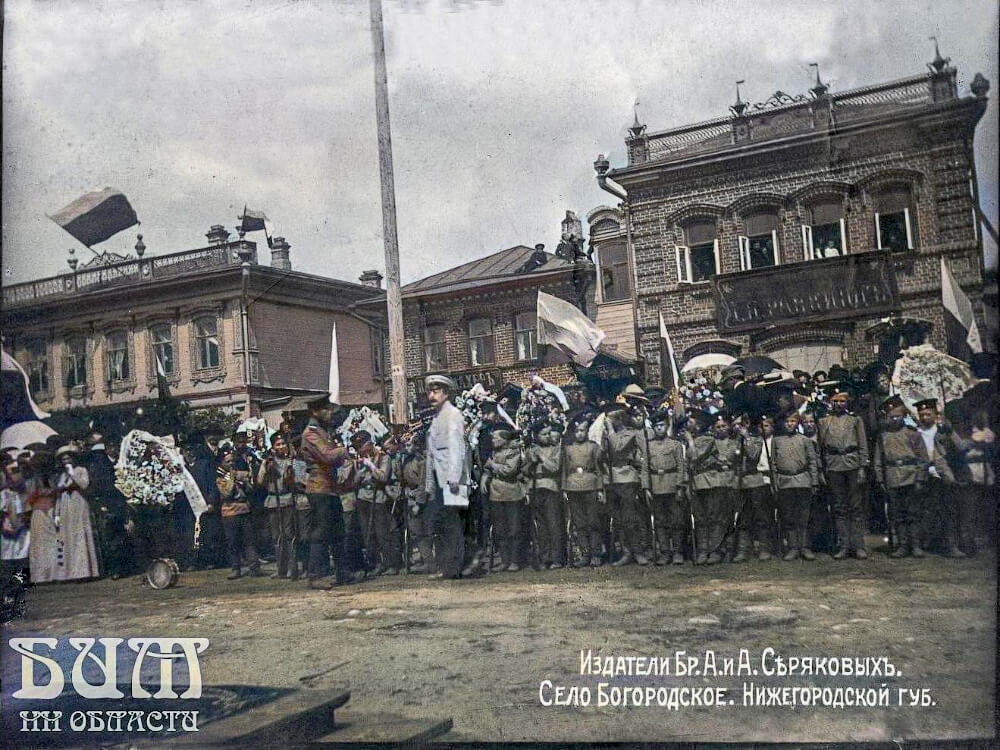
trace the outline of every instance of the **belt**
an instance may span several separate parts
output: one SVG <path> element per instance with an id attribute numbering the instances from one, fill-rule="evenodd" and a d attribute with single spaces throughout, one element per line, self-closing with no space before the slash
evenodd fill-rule
<path id="1" fill-rule="evenodd" d="M 887 462 L 891 466 L 899 467 L 906 466 L 921 466 L 925 463 L 915 458 L 904 458 L 894 460 Z"/>
<path id="2" fill-rule="evenodd" d="M 797 476 L 807 474 L 809 470 L 805 470 L 794 472 L 789 472 L 776 469 L 775 472 L 782 476 Z"/>
<path id="3" fill-rule="evenodd" d="M 671 469 L 658 469 L 654 471 L 658 475 L 662 475 L 676 473 L 680 470 L 676 468 Z"/>
<path id="4" fill-rule="evenodd" d="M 859 449 L 857 446 L 852 446 L 852 447 L 841 449 L 833 447 L 827 447 L 826 450 L 829 453 L 833 455 L 845 455 L 853 453 L 857 453 Z"/>

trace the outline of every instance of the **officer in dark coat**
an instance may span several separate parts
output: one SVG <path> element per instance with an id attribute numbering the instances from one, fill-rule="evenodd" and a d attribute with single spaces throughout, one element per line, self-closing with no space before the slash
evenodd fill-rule
<path id="1" fill-rule="evenodd" d="M 115 486 L 115 468 L 105 449 L 104 436 L 105 426 L 94 425 L 87 440 L 90 449 L 81 458 L 81 464 L 86 468 L 90 478 L 90 484 L 87 491 L 93 509 L 101 526 L 100 535 L 104 543 L 104 559 L 105 569 L 112 579 L 117 579 L 128 572 L 130 558 L 126 528 L 128 510 L 125 497 Z"/>

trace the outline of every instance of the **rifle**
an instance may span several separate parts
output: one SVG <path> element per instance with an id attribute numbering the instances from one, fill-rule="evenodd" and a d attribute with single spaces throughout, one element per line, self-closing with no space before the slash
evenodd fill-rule
<path id="1" fill-rule="evenodd" d="M 768 463 L 768 472 L 770 476 L 769 488 L 776 515 L 776 519 L 775 530 L 777 534 L 777 542 L 776 549 L 781 551 L 782 545 L 782 536 L 780 532 L 781 519 L 777 501 L 777 493 L 776 480 L 774 472 L 774 463 L 772 459 L 771 451 L 768 447 L 767 437 L 764 437 L 762 449 L 767 457 Z"/>
<path id="2" fill-rule="evenodd" d="M 828 482 L 828 475 L 825 454 L 825 442 L 822 435 L 822 421 L 816 422 L 816 432 L 817 444 L 819 448 L 820 468 L 823 478 L 827 480 L 827 492 L 823 493 L 828 498 L 831 494 Z M 833 521 L 833 530 L 834 550 L 840 549 L 840 541 L 837 537 L 837 531 L 836 524 L 833 518 L 833 508 L 829 503 L 827 506 L 827 516 Z M 856 519 L 851 519 L 852 524 Z M 846 541 L 850 544 L 850 538 Z"/>
<path id="3" fill-rule="evenodd" d="M 890 491 L 888 487 L 886 466 L 888 459 L 887 452 L 885 447 L 884 432 L 880 424 L 877 447 L 881 456 L 882 489 L 885 496 L 883 505 L 887 523 L 887 529 L 889 541 L 890 551 L 895 551 L 899 541 L 896 536 L 893 524 L 894 516 L 892 506 L 892 500 Z"/>
<path id="4" fill-rule="evenodd" d="M 533 462 L 532 469 L 532 484 L 530 496 L 528 503 L 529 540 L 532 551 L 532 561 L 531 563 L 533 570 L 538 571 L 542 568 L 540 559 L 534 513 L 535 509 L 534 507 L 537 497 L 537 478 L 539 462 Z"/>
<path id="5" fill-rule="evenodd" d="M 724 547 L 728 538 L 737 531 L 740 519 L 745 515 L 750 496 L 749 493 L 743 499 L 742 505 L 733 518 L 733 522 L 727 530 L 718 546 L 712 551 L 716 552 Z M 739 464 L 737 484 L 736 488 L 738 497 L 742 494 L 745 464 L 745 436 L 741 431 L 739 434 L 739 441 L 737 450 L 740 457 Z"/>
<path id="6" fill-rule="evenodd" d="M 656 534 L 655 519 L 653 511 L 652 496 L 651 465 L 649 434 L 646 425 L 646 420 L 644 416 L 642 430 L 645 441 L 645 464 L 647 479 L 647 488 L 644 493 L 647 509 L 647 523 L 652 517 L 652 549 L 654 561 L 659 557 Z"/>

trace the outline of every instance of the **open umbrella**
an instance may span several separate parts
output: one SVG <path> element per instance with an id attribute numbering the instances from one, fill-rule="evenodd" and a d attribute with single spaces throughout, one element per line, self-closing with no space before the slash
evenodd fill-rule
<path id="1" fill-rule="evenodd" d="M 735 358 L 730 355 L 719 353 L 706 353 L 694 357 L 686 362 L 680 372 L 685 373 L 701 369 L 725 367 L 735 362 Z"/>
<path id="2" fill-rule="evenodd" d="M 760 355 L 752 355 L 735 360 L 732 365 L 741 365 L 744 370 L 746 378 L 749 379 L 754 376 L 767 374 L 775 370 L 785 370 L 786 368 L 775 360 L 769 357 Z"/>
<path id="3" fill-rule="evenodd" d="M 995 420 L 997 404 L 997 392 L 993 382 L 984 379 L 965 392 L 961 398 L 949 401 L 945 404 L 944 411 L 945 418 L 951 423 L 959 423 L 969 421 L 975 413 L 981 411 L 986 412 L 991 422 Z"/>
<path id="4" fill-rule="evenodd" d="M 915 402 L 936 397 L 938 403 L 938 409 L 943 411 L 948 402 L 960 399 L 971 389 L 982 381 L 974 376 L 969 365 L 936 349 L 930 343 L 906 348 L 896 362 L 892 377 L 892 384 L 909 409 Z"/>
<path id="5" fill-rule="evenodd" d="M 45 443 L 47 438 L 56 433 L 52 428 L 40 421 L 33 420 L 18 423 L 4 430 L 0 436 L 0 449 L 5 449 L 9 447 L 22 448 L 33 443 Z"/>

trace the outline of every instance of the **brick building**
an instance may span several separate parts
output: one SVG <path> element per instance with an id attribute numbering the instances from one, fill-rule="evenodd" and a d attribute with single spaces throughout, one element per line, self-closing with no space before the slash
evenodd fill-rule
<path id="1" fill-rule="evenodd" d="M 613 170 L 602 156 L 595 164 L 600 185 L 623 200 L 620 210 L 603 207 L 591 212 L 591 240 L 598 257 L 600 278 L 610 275 L 611 302 L 604 318 L 609 338 L 625 342 L 636 330 L 650 383 L 660 381 L 659 313 L 663 315 L 680 360 L 711 351 L 737 355 L 757 352 L 772 356 L 789 368 L 828 369 L 831 364 L 864 365 L 879 356 L 890 361 L 898 346 L 899 318 L 940 349 L 948 349 L 941 298 L 941 257 L 972 300 L 981 328 L 984 319 L 982 241 L 973 207 L 977 201 L 973 141 L 976 126 L 986 108 L 989 84 L 978 73 L 968 95 L 958 96 L 955 69 L 938 54 L 924 75 L 832 94 L 818 77 L 809 95 L 792 96 L 778 92 L 764 103 L 749 105 L 738 98 L 727 117 L 651 133 L 636 119 L 627 139 L 628 165 Z"/>
<path id="2" fill-rule="evenodd" d="M 574 368 L 566 356 L 551 346 L 538 347 L 536 308 L 538 290 L 561 297 L 594 314 L 593 301 L 594 265 L 587 261 L 546 253 L 542 244 L 532 247 L 517 245 L 402 286 L 408 402 L 419 402 L 423 397 L 423 378 L 432 373 L 448 373 L 464 390 L 479 382 L 489 390 L 498 391 L 509 381 L 524 387 L 535 373 L 559 385 L 578 385 Z M 376 299 L 361 307 L 384 306 L 384 300 Z"/>
<path id="3" fill-rule="evenodd" d="M 276 425 L 281 409 L 291 398 L 319 393 L 327 389 L 333 327 L 336 323 L 342 403 L 349 404 L 382 403 L 381 329 L 384 325 L 384 306 L 358 314 L 350 306 L 361 298 L 371 298 L 378 283 L 355 284 L 291 270 L 288 242 L 274 237 L 270 265 L 257 264 L 257 245 L 241 238 L 233 242 L 222 226 L 212 226 L 207 247 L 165 255 L 148 256 L 140 239 L 136 257 L 93 260 L 61 276 L 3 287 L 3 331 L 6 347 L 25 368 L 36 403 L 50 412 L 76 406 L 102 406 L 143 400 L 157 395 L 157 358 L 163 366 L 172 394 L 194 407 L 221 406 L 240 413 L 249 398 L 251 415 L 263 415 Z M 247 285 L 249 347 L 243 346 L 241 253 L 250 261 Z"/>

